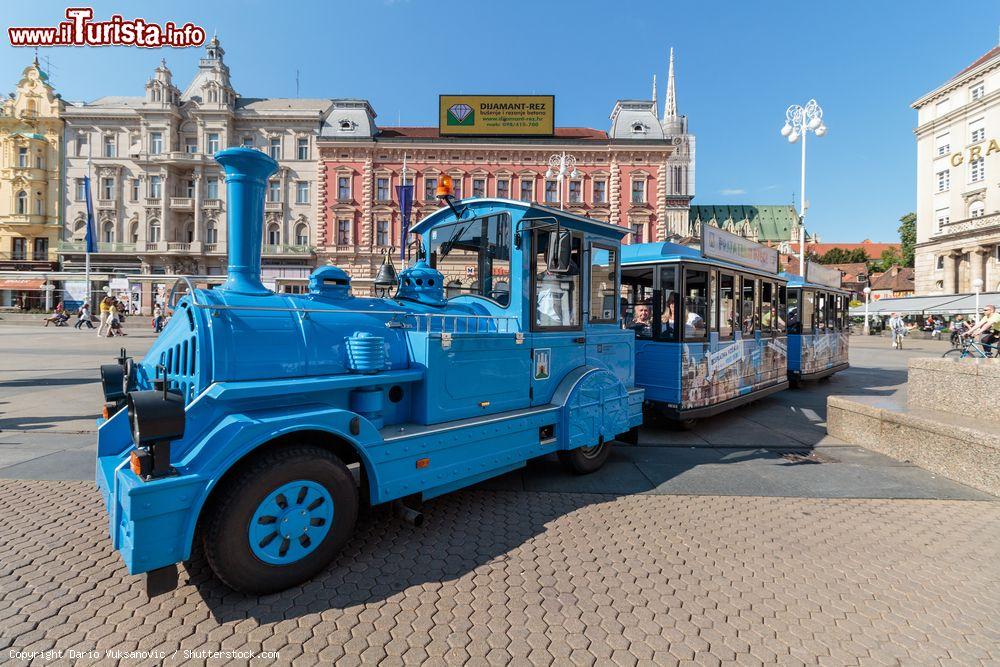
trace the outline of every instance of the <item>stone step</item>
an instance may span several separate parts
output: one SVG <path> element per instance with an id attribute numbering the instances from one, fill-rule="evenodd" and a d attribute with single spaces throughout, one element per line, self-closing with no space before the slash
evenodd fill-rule
<path id="1" fill-rule="evenodd" d="M 901 461 L 907 461 L 926 469 L 985 492 L 1000 496 L 1000 424 L 943 411 L 910 406 L 892 397 L 850 396 L 830 396 L 828 400 L 827 429 L 830 435 Z"/>
<path id="2" fill-rule="evenodd" d="M 978 423 L 986 421 L 1000 423 L 1000 359 L 959 359 L 939 358 L 913 358 L 908 363 L 907 404 L 909 408 L 933 410 L 971 418 Z"/>

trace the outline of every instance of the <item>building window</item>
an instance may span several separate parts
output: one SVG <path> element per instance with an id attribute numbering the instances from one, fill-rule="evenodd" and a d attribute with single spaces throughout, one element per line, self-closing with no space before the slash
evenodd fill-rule
<path id="1" fill-rule="evenodd" d="M 163 150 L 163 135 L 159 132 L 150 133 L 150 154 L 155 155 L 161 154 Z"/>
<path id="2" fill-rule="evenodd" d="M 347 201 L 351 199 L 350 184 L 350 176 L 339 176 L 337 180 L 337 196 L 339 201 Z"/>
<path id="3" fill-rule="evenodd" d="M 558 182 L 554 180 L 545 180 L 545 188 L 544 199 L 545 203 L 558 203 Z"/>
<path id="4" fill-rule="evenodd" d="M 298 181 L 296 184 L 296 204 L 307 204 L 309 201 L 309 183 L 306 181 Z"/>
<path id="5" fill-rule="evenodd" d="M 267 201 L 273 203 L 280 201 L 280 182 L 277 180 L 269 180 L 267 192 Z"/>
<path id="6" fill-rule="evenodd" d="M 385 177 L 376 178 L 376 200 L 380 202 L 386 202 L 390 201 L 389 183 L 389 179 Z"/>
<path id="7" fill-rule="evenodd" d="M 644 243 L 644 224 L 640 223 L 631 223 L 632 237 L 632 243 Z"/>
<path id="8" fill-rule="evenodd" d="M 603 204 L 607 202 L 607 181 L 603 180 L 599 180 L 593 182 L 593 194 L 594 192 L 593 200 L 595 204 Z"/>
<path id="9" fill-rule="evenodd" d="M 185 187 L 185 197 L 189 198 L 193 198 L 195 194 L 195 181 L 192 179 L 187 179 L 184 181 Z"/>
<path id="10" fill-rule="evenodd" d="M 44 169 L 45 164 L 44 162 L 44 158 L 41 155 L 37 156 L 36 155 L 35 166 L 38 170 Z"/>
<path id="11" fill-rule="evenodd" d="M 985 139 L 985 126 L 979 126 L 972 129 L 971 134 L 971 143 L 975 144 L 983 142 Z"/>
<path id="12" fill-rule="evenodd" d="M 102 238 L 103 242 L 109 244 L 114 242 L 114 226 L 112 222 L 108 221 L 104 223 L 102 230 Z"/>
<path id="13" fill-rule="evenodd" d="M 185 152 L 188 154 L 196 154 L 198 151 L 197 140 L 194 138 L 187 138 L 185 141 Z"/>
<path id="14" fill-rule="evenodd" d="M 985 206 L 983 201 L 975 201 L 970 204 L 969 209 L 969 218 L 975 218 L 982 217 L 985 212 Z"/>
<path id="15" fill-rule="evenodd" d="M 384 247 L 389 245 L 389 220 L 379 220 L 376 224 L 376 244 L 379 246 Z"/>
<path id="16" fill-rule="evenodd" d="M 985 84 L 981 83 L 971 88 L 971 100 L 976 101 L 982 98 L 985 94 Z"/>
<path id="17" fill-rule="evenodd" d="M 280 230 L 279 225 L 275 223 L 270 223 L 267 228 L 267 233 L 266 237 L 267 241 L 267 245 L 276 246 L 280 244 Z"/>
<path id="18" fill-rule="evenodd" d="M 255 148 L 255 142 L 253 136 L 244 136 L 242 140 L 242 147 L 251 149 Z"/>
<path id="19" fill-rule="evenodd" d="M 297 138 L 297 160 L 309 160 L 309 138 Z"/>
<path id="20" fill-rule="evenodd" d="M 985 158 L 981 157 L 969 162 L 970 174 L 970 182 L 975 183 L 985 179 Z"/>
<path id="21" fill-rule="evenodd" d="M 295 227 L 295 244 L 299 246 L 309 246 L 309 232 L 308 225 L 301 223 Z"/>
<path id="22" fill-rule="evenodd" d="M 339 219 L 337 225 L 337 245 L 343 246 L 347 246 L 351 244 L 351 219 Z"/>
<path id="23" fill-rule="evenodd" d="M 272 159 L 277 160 L 281 159 L 281 138 L 271 138 L 269 146 L 269 154 Z"/>
<path id="24" fill-rule="evenodd" d="M 11 257 L 15 260 L 25 260 L 27 253 L 27 244 L 25 238 L 13 237 L 11 240 Z"/>
<path id="25" fill-rule="evenodd" d="M 159 199 L 161 196 L 161 177 L 157 175 L 158 176 L 150 176 L 149 182 L 148 197 L 155 199 Z"/>
<path id="26" fill-rule="evenodd" d="M 948 155 L 950 152 L 950 137 L 948 133 L 940 135 L 936 138 L 936 155 L 939 157 Z"/>
<path id="27" fill-rule="evenodd" d="M 33 261 L 45 261 L 48 257 L 49 240 L 46 238 L 35 238 L 33 245 Z"/>
<path id="28" fill-rule="evenodd" d="M 210 220 L 206 226 L 206 243 L 213 244 L 218 243 L 218 231 L 216 223 L 214 220 Z"/>
<path id="29" fill-rule="evenodd" d="M 206 183 L 206 199 L 219 199 L 219 182 L 218 178 L 213 177 L 208 179 Z"/>
<path id="30" fill-rule="evenodd" d="M 462 192 L 463 176 L 453 176 L 453 197 L 457 200 L 462 199 Z"/>
<path id="31" fill-rule="evenodd" d="M 937 225 L 937 232 L 940 233 L 944 231 L 944 227 L 950 223 L 950 214 L 948 209 L 938 210 L 936 217 Z"/>
<path id="32" fill-rule="evenodd" d="M 85 179 L 81 178 L 77 178 L 74 182 L 75 182 L 75 188 L 74 197 L 75 201 L 84 201 L 86 197 L 86 190 Z"/>
<path id="33" fill-rule="evenodd" d="M 220 149 L 220 135 L 217 133 L 210 133 L 207 135 L 207 139 L 208 147 L 207 152 L 212 155 L 216 154 Z"/>
<path id="34" fill-rule="evenodd" d="M 28 212 L 28 196 L 26 191 L 20 190 L 16 196 L 16 210 L 19 215 L 26 215 Z"/>
<path id="35" fill-rule="evenodd" d="M 29 165 L 29 161 L 28 148 L 24 147 L 20 147 L 18 150 L 18 167 L 23 168 L 27 168 Z"/>
<path id="36" fill-rule="evenodd" d="M 150 223 L 148 231 L 148 241 L 152 243 L 156 243 L 160 242 L 161 236 L 161 228 L 159 222 L 154 220 Z"/>
<path id="37" fill-rule="evenodd" d="M 937 182 L 937 192 L 943 192 L 950 190 L 950 170 L 944 170 L 936 173 Z"/>
<path id="38" fill-rule="evenodd" d="M 437 178 L 433 177 L 424 177 L 425 191 L 425 201 L 433 201 L 435 198 L 437 186 Z"/>
<path id="39" fill-rule="evenodd" d="M 646 200 L 645 195 L 645 180 L 632 180 L 632 188 L 631 201 L 635 204 L 645 203 Z"/>
<path id="40" fill-rule="evenodd" d="M 936 258 L 936 269 L 939 270 L 943 270 L 944 268 L 944 259 L 945 259 L 943 255 L 941 255 Z"/>
<path id="41" fill-rule="evenodd" d="M 522 178 L 520 182 L 520 200 L 526 202 L 531 202 L 533 199 L 533 180 Z"/>
<path id="42" fill-rule="evenodd" d="M 510 183 L 509 179 L 503 178 L 497 180 L 497 186 L 496 194 L 498 198 L 509 199 L 510 195 Z"/>
<path id="43" fill-rule="evenodd" d="M 472 196 L 478 198 L 485 197 L 486 189 L 486 180 L 482 178 L 474 178 L 472 181 Z"/>
<path id="44" fill-rule="evenodd" d="M 87 155 L 89 144 L 89 138 L 86 133 L 82 133 L 77 135 L 77 156 L 79 157 Z"/>
<path id="45" fill-rule="evenodd" d="M 45 213 L 45 209 L 44 202 L 40 194 L 35 199 L 35 214 L 42 217 Z"/>
<path id="46" fill-rule="evenodd" d="M 140 192 L 140 179 L 136 178 L 131 179 L 130 194 L 130 200 L 134 202 L 138 201 Z"/>
<path id="47" fill-rule="evenodd" d="M 102 190 L 101 188 L 102 199 L 106 200 L 110 200 L 114 199 L 114 178 L 103 178 L 101 181 Z"/>
<path id="48" fill-rule="evenodd" d="M 569 182 L 569 203 L 581 203 L 582 199 L 582 183 L 578 180 L 574 180 Z"/>
<path id="49" fill-rule="evenodd" d="M 103 156 L 109 158 L 117 157 L 117 152 L 115 138 L 113 135 L 104 135 L 104 147 Z"/>

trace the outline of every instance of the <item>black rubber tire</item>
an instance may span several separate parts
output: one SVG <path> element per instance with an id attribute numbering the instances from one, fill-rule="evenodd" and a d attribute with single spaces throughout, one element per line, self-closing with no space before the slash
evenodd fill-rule
<path id="1" fill-rule="evenodd" d="M 942 358 L 954 358 L 956 359 L 961 358 L 963 350 L 960 348 L 954 348 L 949 350 L 942 354 Z"/>
<path id="2" fill-rule="evenodd" d="M 224 584 L 237 591 L 250 594 L 265 594 L 281 591 L 310 579 L 326 567 L 353 534 L 358 512 L 358 493 L 351 473 L 339 458 L 321 447 L 292 445 L 273 450 L 254 460 L 219 489 L 204 521 L 201 533 L 203 550 L 208 563 L 215 574 Z M 252 553 L 247 536 L 249 522 L 261 501 L 282 484 L 302 479 L 314 481 L 327 489 L 334 501 L 334 522 L 322 543 L 302 560 L 284 566 L 277 566 L 263 562 Z"/>
<path id="3" fill-rule="evenodd" d="M 603 441 L 592 447 L 579 447 L 575 449 L 558 451 L 558 457 L 563 466 L 569 471 L 578 475 L 583 475 L 592 473 L 602 468 L 609 456 L 611 444 Z"/>

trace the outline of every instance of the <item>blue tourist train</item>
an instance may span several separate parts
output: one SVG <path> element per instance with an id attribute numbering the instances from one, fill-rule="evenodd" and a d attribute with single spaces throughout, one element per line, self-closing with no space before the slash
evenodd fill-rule
<path id="1" fill-rule="evenodd" d="M 259 279 L 265 183 L 278 164 L 259 151 L 234 147 L 215 155 L 227 174 L 229 267 L 226 283 L 215 289 L 189 289 L 174 307 L 170 323 L 142 360 L 126 355 L 101 368 L 107 417 L 99 426 L 97 482 L 107 507 L 111 540 L 131 574 L 147 573 L 147 589 L 155 594 L 177 585 L 177 563 L 190 558 L 197 542 L 216 576 L 233 589 L 253 593 L 277 591 L 304 581 L 327 566 L 352 533 L 360 504 L 393 503 L 401 517 L 419 522 L 419 502 L 523 466 L 529 459 L 554 453 L 576 474 L 596 471 L 606 461 L 611 439 L 634 433 L 642 419 L 643 391 L 635 386 L 635 333 L 620 327 L 618 304 L 622 228 L 533 204 L 496 199 L 453 201 L 411 229 L 421 239 L 419 256 L 400 274 L 393 298 L 354 297 L 349 276 L 336 266 L 315 269 L 306 295 L 274 294 Z M 445 294 L 444 275 L 457 268 L 477 280 Z"/>
<path id="2" fill-rule="evenodd" d="M 622 249 L 623 318 L 625 327 L 636 332 L 636 385 L 644 389 L 646 402 L 653 412 L 684 425 L 788 388 L 785 325 L 788 279 L 778 274 L 778 251 L 705 224 L 701 232 L 701 249 L 666 242 L 629 245 Z"/>
<path id="3" fill-rule="evenodd" d="M 790 383 L 795 387 L 804 381 L 823 379 L 848 368 L 849 342 L 849 309 L 851 293 L 841 288 L 841 271 L 810 261 L 806 263 L 805 277 L 792 274 L 781 274 L 788 279 L 788 374 Z"/>

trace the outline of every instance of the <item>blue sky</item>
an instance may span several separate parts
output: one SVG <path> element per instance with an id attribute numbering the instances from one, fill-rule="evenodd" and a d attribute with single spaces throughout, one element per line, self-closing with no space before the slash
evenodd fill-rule
<path id="1" fill-rule="evenodd" d="M 899 217 L 915 207 L 915 113 L 908 104 L 954 75 L 997 43 L 1000 5 L 983 0 L 941 1 L 750 2 L 594 2 L 388 0 L 307 2 L 94 2 L 96 19 L 116 13 L 157 22 L 193 22 L 219 34 L 239 92 L 246 96 L 295 96 L 295 70 L 299 70 L 302 97 L 364 97 L 371 101 L 382 125 L 434 125 L 438 93 L 550 93 L 556 96 L 557 124 L 607 129 L 615 99 L 649 97 L 653 72 L 657 73 L 662 101 L 669 46 L 676 48 L 679 108 L 698 140 L 696 204 L 786 203 L 799 196 L 799 149 L 779 136 L 786 106 L 816 98 L 823 107 L 829 134 L 809 143 L 807 195 L 811 205 L 807 225 L 826 241 L 895 241 Z M 110 94 L 139 95 L 158 60 L 165 56 L 180 88 L 189 81 L 201 50 L 116 48 L 50 48 L 53 82 L 67 100 L 91 99 Z M 5 0 L 4 26 L 57 24 L 67 5 L 39 0 Z M 32 51 L 12 48 L 4 35 L 0 49 L 0 90 L 11 91 Z"/>

